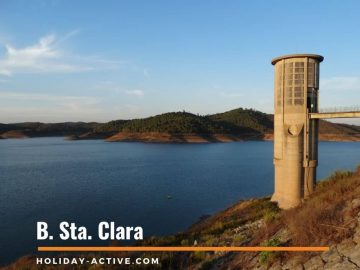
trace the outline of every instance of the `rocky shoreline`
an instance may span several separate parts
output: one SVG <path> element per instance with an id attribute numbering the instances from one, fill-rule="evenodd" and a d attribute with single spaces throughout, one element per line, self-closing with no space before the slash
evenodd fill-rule
<path id="1" fill-rule="evenodd" d="M 21 139 L 41 137 L 46 137 L 65 136 L 65 140 L 95 140 L 99 139 L 111 142 L 135 142 L 158 143 L 203 143 L 226 142 L 246 141 L 251 140 L 266 141 L 273 140 L 273 133 L 268 133 L 262 134 L 258 133 L 246 134 L 199 134 L 193 133 L 187 134 L 160 132 L 120 132 L 116 133 L 108 132 L 99 133 L 89 132 L 81 134 L 63 134 L 59 133 L 49 134 L 37 134 L 21 131 L 9 131 L 4 133 L 0 134 L 0 139 Z M 348 135 L 350 134 L 319 134 L 319 140 L 322 141 L 360 142 L 360 134 Z"/>

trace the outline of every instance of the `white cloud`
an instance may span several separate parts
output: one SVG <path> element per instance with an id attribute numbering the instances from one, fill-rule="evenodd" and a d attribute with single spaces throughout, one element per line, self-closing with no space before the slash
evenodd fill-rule
<path id="1" fill-rule="evenodd" d="M 0 75 L 10 76 L 17 73 L 63 73 L 87 71 L 100 68 L 116 66 L 117 62 L 105 60 L 98 57 L 89 56 L 87 57 L 83 57 L 67 54 L 60 47 L 60 43 L 61 43 L 77 34 L 80 30 L 75 30 L 62 37 L 58 38 L 53 34 L 42 37 L 36 44 L 21 48 L 16 48 L 9 44 L 5 44 L 5 54 L 0 60 Z"/>
<path id="2" fill-rule="evenodd" d="M 128 90 L 127 89 L 126 94 L 135 96 L 140 98 L 144 96 L 144 94 L 145 94 L 143 90 L 140 90 L 136 89 L 134 90 Z"/>
<path id="3" fill-rule="evenodd" d="M 360 77 L 331 77 L 329 78 L 325 78 L 321 80 L 320 85 L 321 90 L 328 91 L 350 91 L 355 90 L 359 91 L 360 89 Z"/>

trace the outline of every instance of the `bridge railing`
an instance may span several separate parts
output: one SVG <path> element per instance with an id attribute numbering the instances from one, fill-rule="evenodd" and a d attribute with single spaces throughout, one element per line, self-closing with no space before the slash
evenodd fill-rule
<path id="1" fill-rule="evenodd" d="M 358 105 L 354 105 L 352 106 L 340 106 L 330 107 L 320 108 L 319 111 L 321 113 L 340 112 L 359 112 L 360 110 L 360 106 Z"/>

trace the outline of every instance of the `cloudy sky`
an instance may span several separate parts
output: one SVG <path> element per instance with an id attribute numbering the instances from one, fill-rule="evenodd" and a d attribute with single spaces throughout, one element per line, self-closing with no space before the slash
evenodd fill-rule
<path id="1" fill-rule="evenodd" d="M 254 0 L 250 1 L 228 0 L 199 0 L 155 0 L 91 1 L 33 0 L 0 0 L 0 123 L 31 121 L 55 122 L 64 121 L 104 121 L 148 116 L 164 112 L 184 110 L 202 114 L 221 112 L 239 107 L 253 108 L 270 113 L 273 106 L 273 68 L 270 63 L 271 59 L 280 55 L 292 53 L 315 53 L 323 55 L 325 59 L 321 66 L 321 107 L 348 106 L 360 105 L 360 1 L 306 1 Z"/>

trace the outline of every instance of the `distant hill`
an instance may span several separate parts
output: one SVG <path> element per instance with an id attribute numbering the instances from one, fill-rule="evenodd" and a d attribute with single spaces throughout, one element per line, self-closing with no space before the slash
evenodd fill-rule
<path id="1" fill-rule="evenodd" d="M 98 123 L 73 122 L 55 123 L 26 122 L 25 122 L 21 123 L 9 124 L 0 124 L 0 136 L 5 137 L 30 137 L 53 136 L 65 136 L 77 134 L 81 134 L 87 132 L 93 131 L 98 124 Z"/>
<path id="2" fill-rule="evenodd" d="M 360 126 L 344 124 L 336 124 L 331 122 L 320 120 L 319 130 L 321 134 L 345 134 L 343 133 L 349 134 L 360 133 Z"/>
<path id="3" fill-rule="evenodd" d="M 88 123 L 82 122 L 48 123 L 31 122 L 8 124 L 0 124 L 0 137 L 5 138 L 18 138 L 48 136 L 69 136 L 69 139 L 108 139 L 112 141 L 120 140 L 137 141 L 195 142 L 230 141 L 253 138 L 254 139 L 271 139 L 273 131 L 273 115 L 250 109 L 237 108 L 226 112 L 210 115 L 201 116 L 186 112 L 171 112 L 141 119 L 123 120 L 116 120 L 105 123 Z M 360 126 L 356 126 L 343 124 L 337 124 L 320 120 L 320 138 L 327 140 L 356 140 L 360 141 Z"/>
<path id="4" fill-rule="evenodd" d="M 135 119 L 128 121 L 119 120 L 117 121 L 112 121 L 103 125 L 98 126 L 96 130 L 110 131 L 139 132 L 156 132 L 179 133 L 202 133 L 231 132 L 231 130 L 224 130 L 224 127 L 220 124 L 208 118 L 209 117 L 195 115 L 187 112 L 172 112 L 141 119 Z"/>
<path id="5" fill-rule="evenodd" d="M 255 110 L 238 108 L 238 109 L 212 115 L 201 116 L 186 112 L 176 112 L 166 113 L 142 119 L 124 120 L 118 120 L 99 125 L 95 129 L 96 132 L 107 132 L 111 131 L 116 132 L 156 132 L 179 133 L 188 134 L 192 133 L 205 134 L 230 134 L 253 133 L 259 133 L 272 132 L 272 128 L 273 124 L 272 120 L 272 116 Z"/>
<path id="6" fill-rule="evenodd" d="M 233 110 L 208 116 L 208 118 L 217 123 L 225 127 L 232 132 L 250 132 L 271 133 L 273 130 L 273 116 L 262 112 L 250 109 L 245 109 L 239 108 Z"/>

